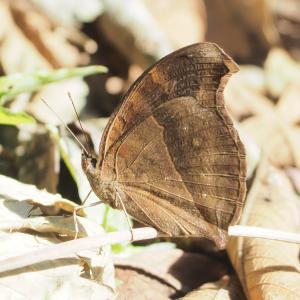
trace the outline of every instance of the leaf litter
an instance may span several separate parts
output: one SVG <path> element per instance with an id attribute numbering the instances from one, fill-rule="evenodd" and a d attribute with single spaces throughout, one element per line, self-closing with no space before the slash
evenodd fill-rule
<path id="1" fill-rule="evenodd" d="M 211 1 L 202 3 L 179 1 L 175 9 L 171 3 L 162 4 L 169 15 L 161 14 L 160 4 L 147 1 L 143 4 L 132 3 L 133 10 L 120 1 L 119 6 L 102 2 L 87 19 L 94 19 L 98 13 L 102 16 L 94 21 L 94 38 L 101 40 L 97 64 L 105 62 L 115 73 L 101 77 L 96 84 L 89 82 L 90 92 L 97 88 L 104 91 L 96 102 L 96 108 L 106 99 L 113 99 L 121 94 L 111 95 L 104 82 L 113 77 L 123 82 L 119 94 L 136 78 L 128 71 L 134 68 L 141 69 L 178 45 L 203 39 L 206 30 L 206 38 L 217 41 L 233 56 L 247 63 L 229 82 L 225 92 L 227 107 L 234 119 L 247 150 L 248 186 L 247 203 L 240 224 L 299 232 L 299 164 L 300 118 L 299 89 L 300 67 L 290 54 L 294 52 L 275 47 L 277 37 L 269 12 L 264 4 L 250 4 L 249 10 L 266 11 L 266 20 L 250 13 L 240 1 L 228 1 L 226 10 Z M 177 242 L 185 251 L 174 249 L 174 245 L 159 243 L 151 251 L 151 246 L 121 244 L 95 251 L 84 251 L 65 258 L 41 263 L 0 275 L 1 298 L 24 299 L 62 299 L 70 297 L 77 299 L 126 299 L 190 299 L 294 299 L 299 297 L 299 245 L 249 238 L 231 238 L 227 248 L 229 259 L 201 241 Z M 23 89 L 21 94 L 15 95 L 12 89 L 7 90 L 6 106 L 1 108 L 1 124 L 17 124 L 37 120 L 38 124 L 15 127 L 1 126 L 0 143 L 0 172 L 16 179 L 0 175 L 1 258 L 12 256 L 74 238 L 73 210 L 77 205 L 58 194 L 61 182 L 74 190 L 70 199 L 81 202 L 90 190 L 80 167 L 80 149 L 61 128 L 53 127 L 60 123 L 39 100 L 43 97 L 68 124 L 77 120 L 67 103 L 67 92 L 71 93 L 79 113 L 85 116 L 84 128 L 89 132 L 97 149 L 102 129 L 108 120 L 86 109 L 89 87 L 82 78 L 74 78 L 46 85 L 36 81 L 39 90 Z M 68 26 L 80 21 L 76 5 L 62 13 L 61 21 L 48 18 L 47 6 L 38 8 L 26 1 L 16 1 L 10 5 L 0 2 L 0 12 L 2 21 L 0 59 L 3 75 L 14 77 L 16 72 L 23 74 L 23 78 L 42 69 L 51 73 L 54 68 L 74 68 L 87 63 L 97 47 L 97 43 L 77 28 Z M 103 204 L 78 213 L 80 236 L 92 235 L 104 231 L 113 231 L 129 228 L 122 212 L 114 211 Z M 174 34 L 173 25 L 184 31 L 184 24 L 176 16 L 177 9 L 190 18 L 190 31 L 187 35 Z M 236 19 L 230 17 L 234 11 L 248 21 L 241 26 L 235 26 Z M 258 59 L 252 56 L 269 52 L 268 56 L 261 60 L 260 66 L 248 65 Z M 119 27 L 120 16 L 132 20 L 130 26 Z M 136 16 L 144 12 L 154 14 L 153 18 L 133 18 L 130 11 Z M 214 32 L 211 13 L 218 16 L 219 28 Z M 149 32 L 146 42 L 131 43 L 135 38 L 141 42 L 141 32 Z M 284 10 L 284 19 L 298 20 L 292 13 Z M 250 37 L 259 37 L 253 50 Z M 114 101 L 108 103 L 104 110 L 104 117 Z M 61 177 L 65 166 L 70 177 Z M 96 196 L 91 196 L 87 203 L 95 202 Z M 104 40 L 110 40 L 108 51 Z M 117 6 L 125 9 L 117 11 Z M 139 33 L 135 28 L 143 28 Z M 247 17 L 241 12 L 247 11 Z"/>

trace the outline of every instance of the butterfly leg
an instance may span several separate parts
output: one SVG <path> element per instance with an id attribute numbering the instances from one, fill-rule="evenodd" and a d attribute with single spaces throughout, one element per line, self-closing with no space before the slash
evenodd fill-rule
<path id="1" fill-rule="evenodd" d="M 131 241 L 135 240 L 134 239 L 133 230 L 130 220 L 130 218 L 127 212 L 124 204 L 120 195 L 118 191 L 116 189 L 116 193 L 118 197 L 124 213 L 128 224 L 130 229 L 131 235 Z"/>
<path id="2" fill-rule="evenodd" d="M 98 201 L 93 203 L 87 204 L 85 206 L 85 203 L 91 194 L 92 190 L 91 189 L 85 198 L 82 203 L 83 204 L 74 208 L 73 215 L 75 231 L 75 239 L 77 239 L 79 231 L 79 228 L 77 218 L 77 212 L 78 210 L 86 208 L 95 206 L 100 204 L 104 202 L 100 201 Z"/>

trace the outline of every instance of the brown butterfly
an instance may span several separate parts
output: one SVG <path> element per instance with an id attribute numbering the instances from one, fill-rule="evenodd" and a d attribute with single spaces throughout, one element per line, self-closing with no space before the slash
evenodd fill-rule
<path id="1" fill-rule="evenodd" d="M 122 102 L 110 118 L 102 137 L 98 158 L 93 158 L 83 152 L 82 166 L 94 192 L 101 200 L 115 208 L 122 209 L 121 200 L 130 215 L 139 221 L 153 227 L 170 236 L 193 236 L 206 237 L 214 241 L 218 246 L 223 247 L 226 241 L 228 225 L 235 224 L 240 215 L 246 191 L 245 179 L 246 173 L 245 150 L 226 110 L 223 97 L 223 89 L 231 73 L 236 72 L 239 68 L 215 43 L 197 43 L 181 49 L 168 55 L 145 71 L 124 96 Z"/>

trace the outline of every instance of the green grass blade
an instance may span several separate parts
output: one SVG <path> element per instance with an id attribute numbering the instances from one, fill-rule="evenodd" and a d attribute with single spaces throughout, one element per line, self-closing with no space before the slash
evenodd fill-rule
<path id="1" fill-rule="evenodd" d="M 105 73 L 109 70 L 105 66 L 97 65 L 85 67 L 75 68 L 65 68 L 54 70 L 44 70 L 25 73 L 18 73 L 0 77 L 0 104 L 2 104 L 6 101 L 22 93 L 27 92 L 31 92 L 37 90 L 41 87 L 47 84 L 56 82 L 60 81 L 74 77 L 82 77 L 98 73 Z"/>
<path id="2" fill-rule="evenodd" d="M 36 122 L 34 118 L 23 112 L 19 112 L 15 113 L 10 111 L 7 109 L 3 107 L 0 107 L 0 124 L 3 125 L 15 125 L 27 123 L 34 123 Z"/>

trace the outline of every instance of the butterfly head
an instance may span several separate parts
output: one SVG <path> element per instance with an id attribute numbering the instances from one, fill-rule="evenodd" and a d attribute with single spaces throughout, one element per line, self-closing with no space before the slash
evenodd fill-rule
<path id="1" fill-rule="evenodd" d="M 97 167 L 97 158 L 94 157 L 89 154 L 87 154 L 84 150 L 82 153 L 82 168 L 85 173 L 89 179 L 91 176 L 95 176 L 97 170 L 96 165 Z"/>
<path id="2" fill-rule="evenodd" d="M 100 169 L 98 166 L 98 159 L 90 155 L 83 151 L 82 154 L 82 168 L 88 179 L 93 191 L 98 197 L 100 199 L 104 202 L 115 208 L 117 208 L 116 199 L 116 189 L 113 183 L 111 182 L 103 182 L 102 177 L 101 179 Z"/>

